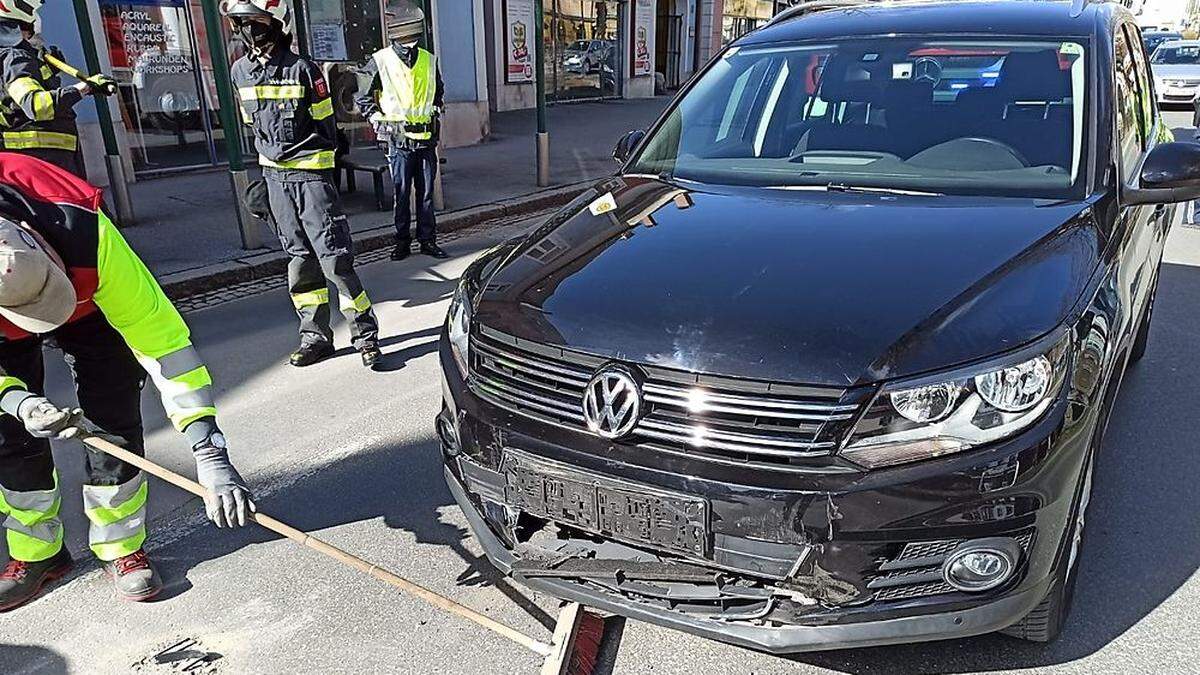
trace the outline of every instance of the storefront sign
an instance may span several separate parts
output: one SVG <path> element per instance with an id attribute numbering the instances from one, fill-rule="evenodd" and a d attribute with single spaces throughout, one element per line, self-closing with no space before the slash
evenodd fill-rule
<path id="1" fill-rule="evenodd" d="M 653 72 L 652 46 L 650 42 L 655 18 L 655 11 L 654 0 L 636 0 L 633 19 L 632 64 L 632 73 L 633 77 L 651 75 Z"/>
<path id="2" fill-rule="evenodd" d="M 533 41 L 535 33 L 533 1 L 529 0 L 504 0 L 506 84 L 522 84 L 534 82 L 534 48 Z"/>

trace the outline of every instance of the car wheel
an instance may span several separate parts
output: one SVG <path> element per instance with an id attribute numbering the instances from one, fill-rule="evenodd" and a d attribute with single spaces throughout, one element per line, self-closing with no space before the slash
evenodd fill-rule
<path id="1" fill-rule="evenodd" d="M 1072 528 L 1070 546 L 1066 563 L 1045 599 L 1027 615 L 1001 633 L 1028 641 L 1046 643 L 1056 639 L 1065 625 L 1072 601 L 1077 578 L 1077 561 L 1082 545 L 1085 526 L 1085 518 L 1091 495 L 1094 460 L 1089 458 L 1076 517 Z"/>
<path id="2" fill-rule="evenodd" d="M 1129 363 L 1136 363 L 1144 356 L 1147 348 L 1151 322 L 1157 293 L 1157 287 L 1158 283 L 1156 279 L 1154 288 L 1147 303 L 1141 323 L 1133 345 L 1130 352 Z"/>

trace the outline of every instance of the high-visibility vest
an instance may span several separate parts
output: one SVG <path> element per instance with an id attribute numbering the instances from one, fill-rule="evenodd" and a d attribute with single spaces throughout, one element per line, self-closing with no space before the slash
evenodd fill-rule
<path id="1" fill-rule="evenodd" d="M 379 111 L 372 116 L 371 121 L 404 125 L 404 136 L 416 140 L 430 140 L 432 136 L 432 124 L 436 91 L 436 57 L 425 49 L 419 49 L 415 65 L 410 68 L 391 46 L 374 53 L 373 58 L 377 66 L 382 85 L 379 100 Z"/>

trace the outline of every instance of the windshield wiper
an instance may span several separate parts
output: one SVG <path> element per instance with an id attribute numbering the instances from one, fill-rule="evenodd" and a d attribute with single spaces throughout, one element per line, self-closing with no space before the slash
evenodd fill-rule
<path id="1" fill-rule="evenodd" d="M 818 191 L 848 193 L 877 194 L 884 194 L 914 196 L 944 196 L 943 193 L 907 189 L 860 186 L 855 186 L 842 183 L 830 183 L 823 185 L 792 185 L 768 186 L 769 189 L 800 191 Z"/>

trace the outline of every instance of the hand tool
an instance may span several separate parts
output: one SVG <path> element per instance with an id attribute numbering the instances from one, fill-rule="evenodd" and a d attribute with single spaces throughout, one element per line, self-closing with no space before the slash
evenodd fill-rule
<path id="1" fill-rule="evenodd" d="M 590 675 L 594 668 L 604 629 L 604 619 L 582 608 L 579 603 L 568 603 L 561 612 L 551 643 L 540 641 L 479 612 L 260 512 L 253 515 L 252 520 L 261 526 L 299 544 L 366 573 L 408 594 L 421 599 L 435 607 L 473 622 L 544 657 L 541 675 Z M 204 498 L 207 492 L 201 485 L 122 448 L 102 436 L 100 431 L 85 420 L 80 426 L 79 438 L 84 444 L 112 456 L 197 496 Z"/>
<path id="2" fill-rule="evenodd" d="M 53 67 L 66 74 L 101 90 L 104 95 L 110 96 L 118 92 L 116 80 L 100 75 L 95 76 L 89 75 L 54 55 L 51 51 L 47 50 L 43 55 L 44 59 Z"/>

